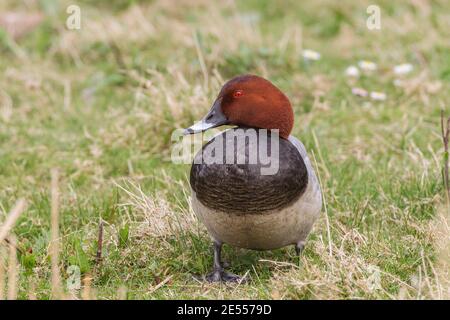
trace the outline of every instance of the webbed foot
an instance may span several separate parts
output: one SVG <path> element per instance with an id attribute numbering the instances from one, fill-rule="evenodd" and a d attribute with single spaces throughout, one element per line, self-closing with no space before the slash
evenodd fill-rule
<path id="1" fill-rule="evenodd" d="M 244 279 L 243 277 L 221 270 L 215 270 L 205 276 L 205 280 L 209 282 L 235 282 L 239 283 L 243 281 Z"/>
<path id="2" fill-rule="evenodd" d="M 295 246 L 296 253 L 299 257 L 300 256 L 304 249 L 305 245 L 305 241 L 299 241 Z"/>
<path id="3" fill-rule="evenodd" d="M 214 241 L 213 249 L 214 253 L 214 267 L 212 272 L 204 276 L 204 280 L 210 282 L 230 282 L 241 283 L 246 281 L 245 277 L 243 277 L 224 271 L 224 264 L 221 260 L 221 256 L 222 242 Z"/>

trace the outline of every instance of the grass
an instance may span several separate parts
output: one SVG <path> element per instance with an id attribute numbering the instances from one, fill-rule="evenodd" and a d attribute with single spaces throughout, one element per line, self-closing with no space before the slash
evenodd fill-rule
<path id="1" fill-rule="evenodd" d="M 271 1 L 234 1 L 223 3 L 204 1 L 110 1 L 108 5 L 86 0 L 77 2 L 82 11 L 82 30 L 67 30 L 64 26 L 68 1 L 26 1 L 22 4 L 7 0 L 0 3 L 0 11 L 44 12 L 43 23 L 16 40 L 2 32 L 0 38 L 0 221 L 4 221 L 19 197 L 26 199 L 28 206 L 13 230 L 18 243 L 18 298 L 52 298 L 52 271 L 50 255 L 51 169 L 59 168 L 61 254 L 58 263 L 64 288 L 70 297 L 109 299 L 239 298 L 274 299 L 401 299 L 450 297 L 448 271 L 448 214 L 441 179 L 442 155 L 439 112 L 450 107 L 450 82 L 449 9 L 445 1 L 416 1 L 412 4 L 380 0 L 382 29 L 374 32 L 365 27 L 367 1 L 288 1 L 279 6 Z M 206 273 L 212 264 L 211 241 L 189 206 L 188 166 L 171 163 L 171 133 L 200 119 L 226 79 L 242 73 L 253 73 L 269 78 L 290 97 L 297 117 L 293 134 L 302 140 L 315 161 L 325 195 L 326 209 L 313 230 L 303 256 L 298 260 L 292 247 L 262 253 L 226 247 L 224 253 L 233 273 L 250 275 L 251 283 L 238 285 L 207 284 L 196 281 L 191 275 Z M 343 71 L 361 59 L 377 62 L 379 71 L 350 80 Z M 388 99 L 379 102 L 351 95 L 354 86 L 386 93 Z M 415 70 L 404 78 L 402 87 L 394 86 L 393 65 L 409 62 Z M 104 221 L 103 262 L 95 265 L 99 219 Z M 82 286 L 69 292 L 65 285 L 74 278 L 70 265 L 79 267 Z M 300 52 L 306 48 L 322 53 L 320 61 L 305 62 Z M 0 250 L 8 256 L 6 244 Z"/>

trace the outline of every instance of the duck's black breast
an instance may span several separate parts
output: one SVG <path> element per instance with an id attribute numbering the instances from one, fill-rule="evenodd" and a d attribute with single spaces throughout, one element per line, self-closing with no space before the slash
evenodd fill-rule
<path id="1" fill-rule="evenodd" d="M 203 146 L 194 159 L 190 175 L 190 184 L 200 202 L 208 208 L 233 214 L 258 214 L 284 208 L 296 201 L 305 192 L 308 182 L 308 173 L 304 162 L 299 152 L 292 143 L 267 130 L 248 128 L 234 128 L 220 134 Z M 270 142 L 273 139 L 278 139 L 278 157 L 276 149 Z M 267 164 L 267 160 L 262 159 L 263 154 L 268 154 L 272 164 Z M 238 165 L 236 159 L 238 154 L 245 158 L 245 162 L 240 161 Z M 256 138 L 258 148 L 255 147 L 255 143 L 251 143 L 249 137 Z M 230 161 L 230 153 L 234 159 L 231 164 L 227 159 L 227 154 Z M 259 155 L 255 161 L 255 151 Z M 220 145 L 223 150 L 222 155 L 219 149 Z M 266 167 L 266 174 L 262 174 Z M 267 170 L 270 166 L 271 170 Z"/>

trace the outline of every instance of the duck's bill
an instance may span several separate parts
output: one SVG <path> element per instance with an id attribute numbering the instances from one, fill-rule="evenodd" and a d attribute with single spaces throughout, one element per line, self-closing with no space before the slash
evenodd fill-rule
<path id="1" fill-rule="evenodd" d="M 200 121 L 196 123 L 190 127 L 185 129 L 184 132 L 185 135 L 189 134 L 193 134 L 202 132 L 212 128 L 218 127 L 222 125 L 228 124 L 228 119 L 223 113 L 221 109 L 221 105 L 222 99 L 218 98 L 214 103 L 207 115 Z"/>

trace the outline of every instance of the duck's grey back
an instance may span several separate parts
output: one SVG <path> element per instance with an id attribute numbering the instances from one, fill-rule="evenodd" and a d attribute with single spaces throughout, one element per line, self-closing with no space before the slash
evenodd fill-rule
<path id="1" fill-rule="evenodd" d="M 293 136 L 291 134 L 288 139 L 298 150 L 304 162 L 307 169 L 308 174 L 309 188 L 309 192 L 311 193 L 311 197 L 318 198 L 320 199 L 320 204 L 322 201 L 322 194 L 319 182 L 316 175 L 303 143 Z"/>

